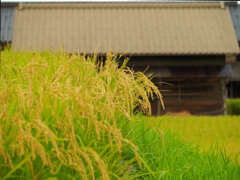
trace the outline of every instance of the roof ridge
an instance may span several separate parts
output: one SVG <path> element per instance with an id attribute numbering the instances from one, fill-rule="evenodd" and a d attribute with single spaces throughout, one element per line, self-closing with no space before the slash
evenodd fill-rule
<path id="1" fill-rule="evenodd" d="M 26 9 L 43 8 L 49 9 L 54 8 L 75 8 L 73 9 L 80 8 L 118 8 L 116 9 L 123 8 L 221 8 L 221 6 L 219 2 L 180 2 L 182 3 L 176 2 L 163 2 L 165 3 L 157 2 L 139 2 L 135 3 L 127 2 L 103 2 L 95 3 L 97 2 L 91 3 L 80 2 L 76 3 L 77 2 L 72 3 L 66 2 L 68 3 L 63 2 L 59 3 L 60 2 L 52 3 L 53 2 L 48 3 L 44 2 L 45 3 L 20 3 L 21 9 L 24 8 L 22 9 L 28 8 Z"/>

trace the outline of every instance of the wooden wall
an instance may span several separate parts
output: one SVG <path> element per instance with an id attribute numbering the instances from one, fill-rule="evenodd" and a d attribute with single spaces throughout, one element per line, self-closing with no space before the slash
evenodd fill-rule
<path id="1" fill-rule="evenodd" d="M 222 78 L 213 78 L 167 78 L 161 79 L 162 83 L 157 83 L 161 92 L 163 96 L 163 100 L 165 105 L 165 110 L 161 109 L 159 111 L 159 103 L 157 99 L 152 102 L 152 114 L 155 115 L 178 112 L 184 111 L 188 111 L 191 115 L 223 115 L 226 113 L 226 109 L 225 104 L 227 95 L 226 86 L 226 80 Z"/>
<path id="2" fill-rule="evenodd" d="M 163 115 L 167 113 L 186 111 L 193 115 L 224 115 L 226 112 L 226 100 L 227 96 L 226 79 L 218 76 L 225 64 L 225 55 L 185 55 L 177 56 L 171 55 L 167 56 L 135 56 L 131 57 L 128 66 L 137 71 L 143 71 L 147 74 L 153 74 L 155 78 L 153 80 L 159 88 L 162 94 L 166 109 L 164 111 L 161 107 L 159 100 L 152 100 L 152 115 Z"/>

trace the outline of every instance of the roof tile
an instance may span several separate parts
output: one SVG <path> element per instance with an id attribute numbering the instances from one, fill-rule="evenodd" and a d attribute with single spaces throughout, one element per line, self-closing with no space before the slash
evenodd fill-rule
<path id="1" fill-rule="evenodd" d="M 233 26 L 231 20 L 228 8 L 221 8 L 220 3 L 39 3 L 26 3 L 21 10 L 16 10 L 15 29 L 13 39 L 13 48 L 20 50 L 27 49 L 41 50 L 58 48 L 63 46 L 67 52 L 92 53 L 94 52 L 103 53 L 110 50 L 120 53 L 126 52 L 137 55 L 148 55 L 152 54 L 156 55 L 167 54 L 216 54 L 239 53 L 239 48 Z"/>

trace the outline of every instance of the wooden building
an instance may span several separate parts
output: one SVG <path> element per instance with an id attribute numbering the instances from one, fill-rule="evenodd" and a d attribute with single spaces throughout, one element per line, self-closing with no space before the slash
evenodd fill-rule
<path id="1" fill-rule="evenodd" d="M 119 53 L 124 53 L 131 58 L 129 64 L 133 69 L 143 71 L 149 67 L 145 73 L 153 73 L 155 82 L 163 94 L 166 110 L 162 109 L 158 100 L 152 102 L 153 115 L 159 115 L 168 112 L 177 112 L 185 110 L 194 115 L 217 115 L 225 113 L 226 91 L 227 79 L 230 73 L 225 65 L 230 61 L 235 61 L 235 57 L 239 54 L 239 48 L 238 43 L 232 22 L 228 6 L 223 3 L 217 2 L 191 2 L 173 3 L 143 2 L 133 3 L 129 2 L 107 3 L 88 3 L 21 3 L 15 8 L 14 23 L 14 28 L 12 40 L 12 48 L 15 50 L 32 50 L 43 51 L 47 49 L 54 50 L 63 47 L 66 52 L 73 53 L 92 53 L 96 52 L 103 55 L 110 50 Z"/>
<path id="2" fill-rule="evenodd" d="M 181 56 L 161 56 L 155 57 L 155 61 L 151 65 L 146 71 L 146 74 L 151 73 L 155 76 L 154 81 L 157 82 L 162 82 L 157 84 L 163 96 L 166 109 L 164 110 L 159 109 L 160 105 L 158 101 L 153 101 L 153 105 L 152 107 L 154 115 L 176 112 L 187 111 L 191 114 L 196 115 L 217 115 L 225 113 L 225 103 L 227 96 L 227 91 L 226 87 L 227 81 L 228 71 L 224 72 L 225 62 L 225 57 L 220 55 L 219 56 L 209 55 L 183 55 Z M 137 70 L 143 71 L 146 66 L 146 64 L 141 67 L 136 62 L 134 66 L 138 66 Z M 134 63 L 135 57 L 131 59 L 130 63 Z M 154 57 L 144 57 L 149 59 Z"/>

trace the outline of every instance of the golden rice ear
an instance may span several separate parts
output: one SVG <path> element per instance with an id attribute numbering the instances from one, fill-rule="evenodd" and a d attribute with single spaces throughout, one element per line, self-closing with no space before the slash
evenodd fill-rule
<path id="1" fill-rule="evenodd" d="M 84 148 L 95 160 L 98 165 L 98 167 L 102 174 L 102 179 L 106 180 L 110 180 L 107 170 L 107 167 L 103 160 L 101 159 L 97 153 L 98 152 L 96 152 L 91 148 Z"/>
<path id="2" fill-rule="evenodd" d="M 69 140 L 69 147 L 73 148 L 73 151 L 75 151 L 79 148 L 78 144 L 76 140 L 75 129 L 72 115 L 68 107 L 66 107 L 64 111 L 66 118 L 63 119 L 66 121 L 65 126 L 68 126 L 68 134 L 67 132 L 66 136 Z"/>
<path id="3" fill-rule="evenodd" d="M 68 149 L 62 149 L 61 154 L 61 162 L 66 166 L 71 168 L 75 170 L 80 174 L 81 178 L 85 180 L 89 180 L 87 171 L 87 167 L 84 162 L 81 155 L 81 154 L 85 152 L 83 152 L 80 154 L 77 153 Z M 87 156 L 89 155 L 85 153 L 85 156 Z"/>
<path id="4" fill-rule="evenodd" d="M 142 73 L 133 71 L 126 66 L 129 59 L 127 57 L 120 68 L 118 60 L 122 57 L 110 52 L 107 54 L 104 63 L 97 61 L 97 56 L 89 57 L 72 55 L 71 57 L 63 52 L 53 53 L 23 52 L 10 52 L 12 53 L 3 54 L 2 58 L 6 66 L 2 69 L 4 76 L 1 76 L 0 87 L 0 104 L 4 112 L 0 112 L 0 155 L 5 162 L 13 169 L 19 166 L 12 161 L 18 156 L 23 158 L 22 164 L 28 163 L 34 177 L 37 173 L 34 167 L 34 162 L 37 158 L 38 164 L 42 164 L 43 169 L 47 167 L 52 175 L 60 171 L 62 165 L 66 169 L 70 169 L 79 173 L 82 179 L 98 179 L 97 174 L 106 179 L 110 179 L 110 175 L 107 163 L 112 163 L 116 154 L 120 157 L 124 146 L 130 146 L 136 157 L 131 162 L 137 162 L 142 168 L 141 159 L 138 153 L 138 147 L 132 142 L 123 137 L 122 130 L 126 124 L 131 123 L 130 119 L 134 114 L 134 108 L 138 106 L 144 112 L 151 114 L 151 108 L 149 99 L 155 96 L 161 100 L 161 94 L 151 81 L 151 77 L 147 77 Z M 13 171 L 5 176 L 7 178 Z M 106 151 L 107 155 L 101 154 Z M 60 164 L 60 169 L 56 166 Z M 102 148 L 107 150 L 98 150 Z"/>
<path id="5" fill-rule="evenodd" d="M 86 150 L 82 149 L 78 149 L 77 151 L 77 155 L 78 154 L 83 157 L 83 158 L 86 162 L 90 170 L 91 175 L 91 179 L 94 180 L 95 180 L 94 171 L 93 163 L 89 155 L 85 152 L 84 151 Z"/>
<path id="6" fill-rule="evenodd" d="M 140 159 L 140 156 L 137 151 L 140 149 L 130 140 L 126 139 L 121 139 L 122 141 L 130 145 L 135 155 L 136 160 L 140 168 L 142 169 L 142 163 Z"/>

